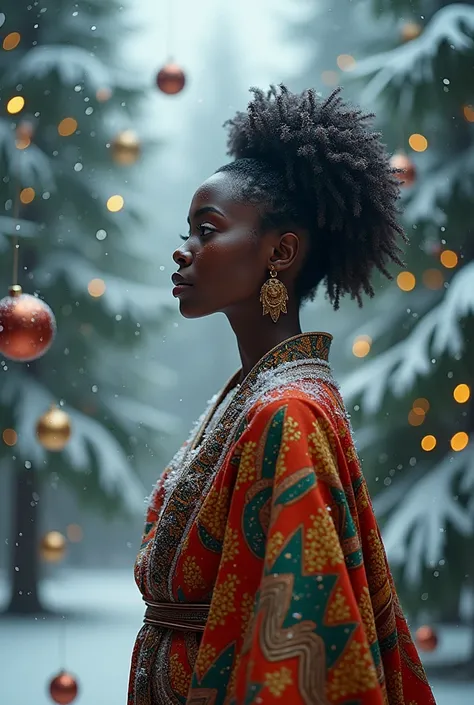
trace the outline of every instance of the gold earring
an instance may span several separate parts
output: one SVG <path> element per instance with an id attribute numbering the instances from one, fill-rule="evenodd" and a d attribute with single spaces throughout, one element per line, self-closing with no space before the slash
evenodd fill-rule
<path id="1" fill-rule="evenodd" d="M 273 265 L 270 266 L 270 277 L 263 285 L 261 289 L 260 300 L 263 306 L 263 315 L 269 314 L 273 322 L 277 322 L 281 313 L 287 313 L 286 303 L 288 300 L 288 292 L 286 287 L 281 281 L 277 280 L 277 273 Z"/>

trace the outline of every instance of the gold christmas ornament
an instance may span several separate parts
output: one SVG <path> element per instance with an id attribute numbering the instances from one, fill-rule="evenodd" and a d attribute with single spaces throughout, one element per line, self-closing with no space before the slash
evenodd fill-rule
<path id="1" fill-rule="evenodd" d="M 39 441 L 44 448 L 51 451 L 62 451 L 67 444 L 71 435 L 71 421 L 69 415 L 64 411 L 53 405 L 46 413 L 41 416 L 37 423 L 36 430 L 36 434 Z"/>
<path id="2" fill-rule="evenodd" d="M 119 133 L 112 142 L 112 153 L 114 161 L 118 164 L 123 165 L 129 165 L 135 163 L 140 156 L 141 148 L 140 142 L 136 133 L 132 130 L 126 130 Z"/>
<path id="3" fill-rule="evenodd" d="M 405 42 L 411 41 L 419 37 L 423 30 L 423 26 L 415 22 L 407 22 L 402 25 L 400 33 L 402 41 Z"/>
<path id="4" fill-rule="evenodd" d="M 40 553 L 43 560 L 52 563 L 61 561 L 64 557 L 66 552 L 66 539 L 59 531 L 50 531 L 44 535 L 41 541 L 40 548 Z"/>
<path id="5" fill-rule="evenodd" d="M 263 309 L 263 315 L 269 314 L 273 322 L 277 322 L 281 313 L 287 313 L 286 303 L 288 300 L 288 292 L 286 287 L 282 282 L 277 279 L 277 273 L 273 266 L 270 268 L 270 277 L 263 285 L 261 289 L 260 298 Z"/>

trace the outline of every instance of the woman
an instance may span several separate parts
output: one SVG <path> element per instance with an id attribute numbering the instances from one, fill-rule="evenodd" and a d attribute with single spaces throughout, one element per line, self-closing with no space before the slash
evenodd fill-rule
<path id="1" fill-rule="evenodd" d="M 335 309 L 344 293 L 361 302 L 361 293 L 374 294 L 369 278 L 375 268 L 387 275 L 390 262 L 401 265 L 398 241 L 405 237 L 396 220 L 397 183 L 377 135 L 365 128 L 368 117 L 342 103 L 337 90 L 326 100 L 319 100 L 312 89 L 295 95 L 282 86 L 265 94 L 257 88 L 247 110 L 229 121 L 229 154 L 235 158 L 203 183 L 193 196 L 189 214 L 189 235 L 173 256 L 179 270 L 172 276 L 182 315 L 190 319 L 223 311 L 235 333 L 243 365 L 211 404 L 159 481 L 150 499 L 143 541 L 135 566 L 136 581 L 147 605 L 144 624 L 134 645 L 128 705 L 240 705 L 286 703 L 293 705 L 428 705 L 435 702 L 401 612 L 351 435 L 350 424 L 327 360 L 332 337 L 325 333 L 301 334 L 299 309 L 322 282 Z"/>

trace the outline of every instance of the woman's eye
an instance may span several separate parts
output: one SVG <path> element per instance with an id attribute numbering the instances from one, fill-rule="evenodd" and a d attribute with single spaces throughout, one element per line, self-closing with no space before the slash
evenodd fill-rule
<path id="1" fill-rule="evenodd" d="M 199 231 L 201 236 L 205 236 L 215 232 L 215 229 L 210 227 L 205 224 L 203 224 L 198 226 Z"/>

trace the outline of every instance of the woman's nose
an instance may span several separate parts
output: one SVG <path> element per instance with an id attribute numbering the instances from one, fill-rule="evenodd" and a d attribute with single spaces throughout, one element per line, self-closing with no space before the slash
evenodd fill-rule
<path id="1" fill-rule="evenodd" d="M 190 265 L 192 260 L 192 256 L 190 250 L 186 247 L 186 243 L 184 245 L 176 249 L 173 254 L 173 261 L 181 267 L 185 267 Z"/>

